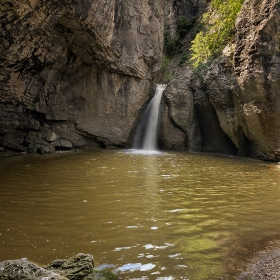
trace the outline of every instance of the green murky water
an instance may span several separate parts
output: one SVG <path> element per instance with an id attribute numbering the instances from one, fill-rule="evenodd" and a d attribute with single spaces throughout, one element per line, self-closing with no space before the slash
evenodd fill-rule
<path id="1" fill-rule="evenodd" d="M 96 266 L 106 264 L 113 265 L 116 271 L 125 279 L 188 279 L 192 280 L 213 279 L 233 279 L 243 261 L 247 260 L 253 252 L 264 247 L 268 242 L 280 239 L 280 164 L 268 163 L 253 160 L 209 155 L 170 152 L 157 155 L 138 155 L 120 151 L 111 151 L 104 150 L 76 154 L 36 155 L 20 156 L 0 159 L 0 183 L 1 187 L 0 208 L 0 260 L 26 258 L 39 264 L 45 265 L 57 258 L 66 258 L 80 252 L 94 254 Z"/>

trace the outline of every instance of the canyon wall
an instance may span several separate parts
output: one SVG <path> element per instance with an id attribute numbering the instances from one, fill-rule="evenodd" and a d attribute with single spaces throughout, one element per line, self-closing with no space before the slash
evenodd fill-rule
<path id="1" fill-rule="evenodd" d="M 198 0 L 189 1 L 111 0 L 97 1 L 89 0 L 35 1 L 4 0 L 0 7 L 1 38 L 0 53 L 0 150 L 7 150 L 49 153 L 62 149 L 101 147 L 131 147 L 135 130 L 147 103 L 154 90 L 154 81 L 159 78 L 162 58 L 164 27 L 169 26 L 170 39 L 183 35 L 180 47 L 188 50 L 202 15 L 207 8 L 207 2 Z M 161 149 L 197 151 L 246 156 L 275 161 L 280 161 L 280 117 L 279 110 L 280 96 L 279 92 L 280 80 L 280 4 L 278 0 L 246 0 L 236 21 L 236 32 L 234 42 L 224 50 L 222 55 L 209 66 L 200 71 L 194 71 L 189 62 L 181 63 L 178 55 L 171 60 L 168 85 L 163 96 L 161 125 L 159 139 Z M 190 30 L 185 33 L 176 26 L 178 19 L 183 16 L 190 21 Z"/>
<path id="2" fill-rule="evenodd" d="M 280 160 L 280 115 L 279 111 L 280 99 L 280 63 L 279 49 L 280 45 L 280 5 L 279 1 L 265 1 L 245 1 L 236 22 L 236 31 L 233 56 L 226 49 L 218 63 L 212 65 L 204 78 L 204 84 L 207 91 L 209 92 L 210 100 L 216 111 L 221 127 L 230 138 L 236 147 L 239 155 L 253 157 L 268 160 Z"/>
<path id="3" fill-rule="evenodd" d="M 268 1 L 249 0 L 245 1 L 236 21 L 236 32 L 233 44 L 225 48 L 222 55 L 209 66 L 199 71 L 193 72 L 187 62 L 183 67 L 176 66 L 172 71 L 172 78 L 166 94 L 167 98 L 168 112 L 176 127 L 183 131 L 183 135 L 176 143 L 177 149 L 182 148 L 182 140 L 187 139 L 184 143 L 186 149 L 190 150 L 211 152 L 253 157 L 266 160 L 279 161 L 280 157 L 280 57 L 280 4 L 278 0 Z"/>
<path id="4" fill-rule="evenodd" d="M 258 1 L 246 1 L 236 22 L 236 44 L 234 56 L 234 73 L 239 87 L 234 96 L 235 100 L 236 115 L 238 116 L 238 120 L 235 125 L 235 131 L 238 135 L 242 132 L 244 135 L 245 141 L 243 149 L 249 154 L 259 158 L 280 160 L 280 73 L 280 2 L 277 0 L 271 0 Z M 240 138 L 237 137 L 236 146 Z M 234 139 L 234 134 L 231 138 Z"/>
<path id="5" fill-rule="evenodd" d="M 197 71 L 191 66 L 191 62 L 186 59 L 184 64 L 179 61 L 185 56 L 189 57 L 189 50 L 191 46 L 191 42 L 194 38 L 199 27 L 203 13 L 208 9 L 206 2 L 198 0 L 194 1 L 174 1 L 167 6 L 168 19 L 165 24 L 170 26 L 170 41 L 177 37 L 177 44 L 176 53 L 171 59 L 171 64 L 168 70 L 171 78 L 165 91 L 164 100 L 163 121 L 162 131 L 160 135 L 162 147 L 165 149 L 184 150 L 196 152 L 205 152 L 237 155 L 237 149 L 232 141 L 222 128 L 216 111 L 209 97 L 218 90 L 226 90 L 218 88 L 209 90 L 207 87 L 207 82 L 205 78 L 208 75 L 211 79 L 211 69 L 204 67 L 204 71 Z M 180 27 L 178 23 L 182 17 L 186 19 L 188 23 L 184 28 Z M 227 77 L 232 80 L 232 74 Z M 184 31 L 184 36 L 179 35 Z"/>
<path id="6" fill-rule="evenodd" d="M 66 149 L 82 147 L 126 147 L 131 141 L 131 133 L 135 128 L 139 112 L 149 97 L 152 79 L 161 66 L 163 35 L 164 4 L 159 0 L 154 1 L 142 0 L 111 0 L 97 1 L 87 0 L 77 1 L 73 0 L 51 1 L 4 0 L 0 7 L 1 30 L 0 65 L 0 148 L 14 150 L 44 153 L 51 152 L 55 149 Z"/>

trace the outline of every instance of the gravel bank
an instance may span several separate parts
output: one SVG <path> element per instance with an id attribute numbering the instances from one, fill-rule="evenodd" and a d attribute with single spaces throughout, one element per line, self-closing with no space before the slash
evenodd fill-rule
<path id="1" fill-rule="evenodd" d="M 237 280 L 279 280 L 280 278 L 280 248 L 275 248 L 268 251 L 267 250 L 260 253 L 249 263 L 245 271 L 240 274 L 237 278 Z"/>

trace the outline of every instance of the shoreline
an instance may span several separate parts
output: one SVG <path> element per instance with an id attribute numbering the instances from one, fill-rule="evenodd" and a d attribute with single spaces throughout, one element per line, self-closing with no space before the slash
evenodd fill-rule
<path id="1" fill-rule="evenodd" d="M 237 275 L 236 280 L 280 280 L 280 239 L 263 250 L 256 252 L 256 254 L 244 264 L 245 267 L 239 275 Z"/>

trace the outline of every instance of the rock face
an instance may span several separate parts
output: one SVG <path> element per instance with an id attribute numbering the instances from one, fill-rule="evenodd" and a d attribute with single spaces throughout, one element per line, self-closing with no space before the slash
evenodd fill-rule
<path id="1" fill-rule="evenodd" d="M 162 131 L 160 137 L 162 147 L 166 149 L 185 150 L 199 152 L 206 152 L 230 154 L 236 154 L 236 148 L 229 136 L 224 131 L 221 126 L 216 110 L 209 97 L 213 94 L 213 89 L 208 90 L 205 77 L 208 71 L 206 71 L 200 75 L 196 75 L 191 67 L 186 63 L 180 66 L 180 61 L 187 53 L 183 53 L 180 57 L 173 59 L 169 70 L 169 74 L 171 78 L 169 85 L 165 91 L 164 98 L 165 108 L 163 112 L 163 120 Z M 207 8 L 205 1 L 175 1 L 167 6 L 169 9 L 169 15 L 167 21 L 169 25 L 170 35 L 171 39 L 177 36 L 177 41 L 186 49 L 190 48 L 190 43 L 194 38 L 196 32 L 191 29 L 192 25 L 200 18 Z M 180 20 L 185 18 L 187 24 L 183 26 L 179 24 Z M 176 20 L 178 24 L 176 29 Z M 182 31 L 184 35 L 182 38 Z"/>
<path id="2" fill-rule="evenodd" d="M 168 109 L 163 111 L 163 121 L 162 132 L 160 136 L 162 140 L 162 146 L 167 149 L 192 151 L 197 152 L 206 152 L 228 154 L 232 155 L 236 154 L 236 148 L 227 134 L 223 131 L 215 109 L 210 99 L 210 95 L 217 91 L 217 87 L 210 91 L 206 87 L 206 79 L 195 76 L 189 66 L 175 70 L 173 74 L 174 78 L 166 90 L 164 101 Z"/>
<path id="3" fill-rule="evenodd" d="M 167 109 L 163 111 L 163 123 L 162 134 L 159 136 L 165 140 L 162 140 L 165 149 L 197 151 L 201 151 L 201 137 L 196 116 L 194 109 L 194 100 L 190 84 L 191 71 L 185 67 L 184 71 L 172 73 L 176 78 L 170 81 L 169 85 L 166 90 L 164 98 L 164 102 L 166 105 Z"/>
<path id="4" fill-rule="evenodd" d="M 29 280 L 49 279 L 58 280 L 66 280 L 68 279 L 58 274 L 40 267 L 33 263 L 28 261 L 20 260 L 9 260 L 11 261 L 7 261 L 0 263 L 0 279 L 3 280 L 11 279 L 16 280 L 28 279 Z"/>
<path id="5" fill-rule="evenodd" d="M 236 103 L 236 108 L 239 112 L 238 126 L 243 132 L 248 141 L 246 149 L 249 149 L 249 154 L 257 157 L 280 160 L 280 115 L 279 111 L 280 103 L 280 27 L 280 2 L 277 0 L 268 1 L 268 0 L 261 1 L 246 1 L 237 20 L 236 26 L 237 30 L 236 37 L 236 50 L 234 56 L 234 73 L 240 90 L 236 91 L 235 95 Z"/>
<path id="6" fill-rule="evenodd" d="M 163 45 L 164 9 L 168 16 L 170 41 L 180 38 L 188 49 L 195 32 L 190 29 L 192 25 L 207 8 L 205 1 L 178 1 L 108 0 L 102 2 L 93 0 L 32 1 L 4 0 L 0 7 L 1 28 L 0 63 L 0 150 L 8 149 L 21 152 L 52 153 L 56 150 L 66 150 L 83 147 L 131 147 L 137 124 L 152 92 L 152 82 L 160 68 Z M 225 49 L 222 56 L 198 75 L 187 65 L 178 68 L 178 61 L 171 65 L 168 86 L 163 96 L 160 147 L 164 149 L 200 151 L 247 156 L 276 161 L 280 161 L 280 96 L 279 92 L 280 84 L 280 4 L 278 0 L 246 0 L 236 22 L 236 33 L 234 45 Z M 188 24 L 176 29 L 176 22 L 185 17 Z"/>
<path id="7" fill-rule="evenodd" d="M 185 145 L 189 150 L 197 150 L 253 157 L 267 160 L 280 161 L 280 115 L 279 111 L 280 105 L 280 28 L 280 4 L 278 0 L 270 1 L 249 0 L 244 3 L 236 22 L 236 33 L 234 45 L 226 48 L 220 58 L 198 74 L 186 74 L 189 70 L 188 66 L 173 72 L 174 78 L 170 81 L 171 86 L 168 94 L 169 106 L 169 113 L 176 126 L 182 129 L 189 144 Z M 190 131 L 196 131 L 193 135 Z"/>
<path id="8" fill-rule="evenodd" d="M 136 124 L 137 114 L 142 105 L 147 100 L 152 78 L 161 65 L 161 59 L 163 35 L 163 1 L 121 0 L 103 1 L 101 6 L 100 1 L 85 0 L 81 1 L 70 0 L 54 1 L 28 1 L 4 0 L 0 8 L 1 27 L 0 64 L 0 122 L 6 129 L 0 129 L 0 146 L 18 151 L 53 152 L 54 148 L 68 149 L 72 147 L 92 146 L 103 147 L 125 146 L 129 144 L 129 135 Z M 47 139 L 42 136 L 46 130 L 53 135 Z M 13 139 L 16 131 L 19 139 Z"/>
<path id="9" fill-rule="evenodd" d="M 31 280 L 115 280 L 119 279 L 115 274 L 108 270 L 94 271 L 94 265 L 93 256 L 89 254 L 84 254 L 80 253 L 66 260 L 56 260 L 49 265 L 43 268 L 38 266 L 35 264 L 26 260 L 13 260 L 7 261 L 0 263 L 0 280 L 5 280 L 9 279 L 18 280 L 26 279 Z"/>
<path id="10" fill-rule="evenodd" d="M 57 273 L 62 275 L 68 279 L 72 280 L 77 279 L 83 279 L 90 278 L 91 274 L 94 279 L 93 275 L 94 271 L 94 265 L 93 258 L 91 255 L 85 254 L 79 254 L 77 255 L 72 257 L 67 260 L 57 260 L 53 262 L 48 266 L 45 268 L 54 271 L 58 272 Z"/>
<path id="11" fill-rule="evenodd" d="M 262 1 L 245 1 L 237 20 L 236 25 L 235 50 L 233 56 L 233 66 L 230 61 L 232 58 L 229 51 L 225 51 L 219 62 L 211 66 L 204 78 L 204 85 L 217 114 L 221 127 L 231 139 L 237 149 L 239 155 L 255 157 L 261 159 L 274 160 L 279 161 L 280 137 L 280 115 L 279 111 L 280 101 L 280 63 L 279 49 L 280 43 L 280 29 L 277 27 L 280 23 L 280 5 L 279 1 Z"/>

